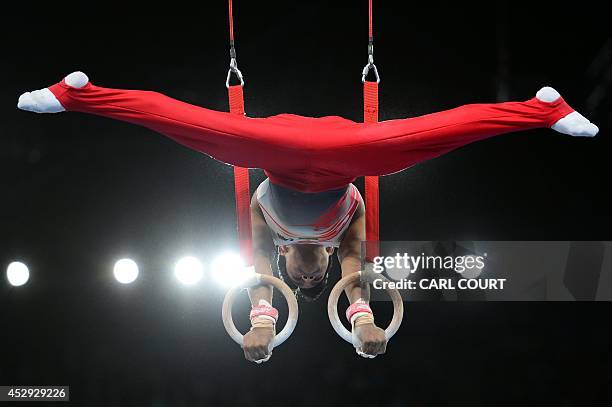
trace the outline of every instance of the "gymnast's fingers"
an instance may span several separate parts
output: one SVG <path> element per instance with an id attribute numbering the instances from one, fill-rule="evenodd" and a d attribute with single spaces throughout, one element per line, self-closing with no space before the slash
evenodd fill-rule
<path id="1" fill-rule="evenodd" d="M 256 361 L 264 358 L 268 355 L 263 347 L 245 347 L 244 350 L 245 358 L 250 361 Z"/>
<path id="2" fill-rule="evenodd" d="M 387 342 L 386 340 L 382 342 L 381 343 L 379 347 L 378 354 L 385 354 L 386 352 Z"/>
<path id="3" fill-rule="evenodd" d="M 377 343 L 368 341 L 363 343 L 361 348 L 362 352 L 368 355 L 376 355 L 377 353 Z"/>

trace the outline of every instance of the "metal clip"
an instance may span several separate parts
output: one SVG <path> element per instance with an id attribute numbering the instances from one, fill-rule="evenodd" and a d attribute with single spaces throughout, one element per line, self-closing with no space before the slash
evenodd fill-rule
<path id="1" fill-rule="evenodd" d="M 380 84 L 380 78 L 376 65 L 374 64 L 373 51 L 373 44 L 370 42 L 368 45 L 368 62 L 363 69 L 362 74 L 362 83 L 366 82 L 366 77 L 371 69 L 372 69 L 376 78 L 376 82 Z"/>
<path id="2" fill-rule="evenodd" d="M 230 51 L 231 57 L 228 71 L 226 81 L 226 87 L 229 88 L 230 84 L 231 74 L 234 73 L 240 81 L 240 86 L 244 86 L 244 79 L 242 74 L 240 70 L 238 69 L 237 62 L 235 55 L 235 51 Z"/>
<path id="3" fill-rule="evenodd" d="M 366 80 L 366 76 L 368 75 L 370 69 L 372 69 L 376 78 L 376 82 L 380 84 L 380 77 L 378 73 L 376 65 L 372 62 L 369 62 L 364 68 L 362 72 L 362 82 L 363 84 Z"/>

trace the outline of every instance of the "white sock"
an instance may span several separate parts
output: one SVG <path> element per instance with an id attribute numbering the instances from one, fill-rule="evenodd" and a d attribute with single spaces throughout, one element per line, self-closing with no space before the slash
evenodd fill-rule
<path id="1" fill-rule="evenodd" d="M 81 88 L 85 86 L 89 81 L 89 79 L 86 74 L 80 71 L 76 71 L 68 75 L 64 78 L 65 83 L 70 86 L 76 88 Z"/>
<path id="2" fill-rule="evenodd" d="M 23 93 L 19 98 L 17 107 L 22 110 L 38 113 L 56 113 L 64 111 L 66 110 L 60 103 L 52 92 L 47 88 Z"/>
<path id="3" fill-rule="evenodd" d="M 536 97 L 540 100 L 546 102 L 553 102 L 555 101 L 561 96 L 558 91 L 557 91 L 551 87 L 543 87 L 536 93 Z"/>
<path id="4" fill-rule="evenodd" d="M 56 113 L 65 111 L 65 109 L 51 91 L 47 88 L 23 93 L 19 98 L 17 107 L 22 110 L 38 113 Z M 87 75 L 81 72 L 74 72 L 65 77 L 65 83 L 70 86 L 77 88 L 81 88 L 89 82 Z"/>
<path id="5" fill-rule="evenodd" d="M 574 111 L 556 122 L 551 128 L 555 131 L 573 136 L 594 137 L 599 131 L 598 127 L 579 113 Z M 536 98 L 544 102 L 555 102 L 561 95 L 556 90 L 550 87 L 544 87 L 536 93 Z"/>

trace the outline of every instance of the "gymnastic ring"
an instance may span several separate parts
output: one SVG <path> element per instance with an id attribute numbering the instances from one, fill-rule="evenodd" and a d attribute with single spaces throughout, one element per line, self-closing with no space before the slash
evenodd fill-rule
<path id="1" fill-rule="evenodd" d="M 289 314 L 287 321 L 284 327 L 275 337 L 272 343 L 272 347 L 278 346 L 288 339 L 296 327 L 298 316 L 298 306 L 296 298 L 292 290 L 282 280 L 270 275 L 255 274 L 247 280 L 235 286 L 228 291 L 223 302 L 222 313 L 222 318 L 225 329 L 232 339 L 241 346 L 243 345 L 243 336 L 238 330 L 233 322 L 232 311 L 233 304 L 238 293 L 243 290 L 258 285 L 268 285 L 272 286 L 280 291 L 287 301 Z"/>
<path id="2" fill-rule="evenodd" d="M 384 281 L 388 281 L 384 276 L 371 272 L 361 273 L 361 271 L 349 275 L 341 279 L 333 288 L 328 299 L 328 315 L 331 325 L 339 336 L 348 342 L 356 346 L 353 342 L 353 336 L 351 332 L 345 328 L 340 319 L 337 310 L 338 299 L 346 287 L 359 281 L 364 275 L 369 285 L 375 279 L 380 279 Z M 385 330 L 385 336 L 388 341 L 398 330 L 402 322 L 403 316 L 403 299 L 397 289 L 386 288 L 386 289 L 392 300 L 394 309 L 393 317 L 389 325 Z"/>

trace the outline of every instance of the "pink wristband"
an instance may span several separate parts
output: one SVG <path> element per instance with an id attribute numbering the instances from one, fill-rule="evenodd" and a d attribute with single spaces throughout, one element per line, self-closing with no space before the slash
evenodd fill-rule
<path id="1" fill-rule="evenodd" d="M 265 305 L 257 305 L 253 306 L 250 312 L 250 316 L 249 316 L 251 320 L 256 317 L 262 316 L 266 316 L 272 318 L 276 322 L 279 314 L 277 309 L 271 306 Z"/>
<path id="2" fill-rule="evenodd" d="M 349 306 L 346 312 L 346 317 L 348 321 L 352 323 L 352 318 L 355 314 L 360 313 L 366 313 L 373 314 L 373 313 L 370 307 L 366 301 L 360 299 L 354 303 Z"/>

